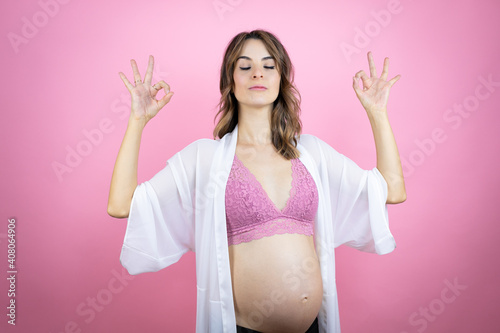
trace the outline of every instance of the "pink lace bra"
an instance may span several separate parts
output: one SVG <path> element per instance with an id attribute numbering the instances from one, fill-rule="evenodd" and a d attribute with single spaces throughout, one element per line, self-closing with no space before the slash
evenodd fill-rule
<path id="1" fill-rule="evenodd" d="M 314 235 L 314 220 L 318 206 L 318 195 L 316 186 L 311 176 L 299 159 L 292 159 L 292 185 L 289 198 L 284 209 L 280 211 L 270 199 L 256 178 L 235 155 L 226 187 L 225 198 L 228 241 L 228 245 L 234 245 L 277 234 L 291 233 L 295 234 Z"/>

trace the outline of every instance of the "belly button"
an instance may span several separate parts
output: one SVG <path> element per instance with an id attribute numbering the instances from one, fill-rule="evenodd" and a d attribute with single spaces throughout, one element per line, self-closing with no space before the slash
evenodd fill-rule
<path id="1" fill-rule="evenodd" d="M 308 299 L 307 295 L 306 297 L 305 295 L 302 299 L 302 303 L 307 303 Z"/>

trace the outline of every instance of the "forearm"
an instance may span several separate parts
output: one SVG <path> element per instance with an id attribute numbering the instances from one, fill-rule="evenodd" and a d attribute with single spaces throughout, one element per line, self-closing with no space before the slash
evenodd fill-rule
<path id="1" fill-rule="evenodd" d="M 374 137 L 376 147 L 377 161 L 377 168 L 383 176 L 388 185 L 388 192 L 387 203 L 400 203 L 406 200 L 406 193 L 402 168 L 399 154 L 395 139 L 386 111 L 381 112 L 368 112 L 368 114 Z"/>
<path id="2" fill-rule="evenodd" d="M 114 217 L 121 218 L 129 217 L 128 216 L 133 195 L 138 183 L 137 179 L 137 175 L 139 151 L 143 129 L 145 125 L 144 121 L 140 121 L 136 120 L 131 117 L 128 124 L 115 164 L 112 176 L 108 201 L 108 214 Z"/>

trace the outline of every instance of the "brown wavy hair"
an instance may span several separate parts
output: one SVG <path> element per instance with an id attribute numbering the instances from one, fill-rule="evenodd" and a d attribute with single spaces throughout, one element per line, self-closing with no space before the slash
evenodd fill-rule
<path id="1" fill-rule="evenodd" d="M 277 70 L 280 75 L 280 89 L 271 114 L 271 134 L 272 142 L 278 152 L 288 160 L 301 156 L 296 146 L 301 133 L 302 124 L 299 117 L 301 99 L 300 94 L 294 84 L 294 69 L 288 54 L 286 50 L 277 37 L 271 33 L 263 30 L 253 30 L 255 31 L 239 33 L 231 40 L 226 49 L 220 73 L 220 88 L 221 96 L 214 122 L 220 114 L 220 118 L 213 131 L 214 138 L 221 138 L 226 134 L 233 131 L 238 122 L 238 102 L 234 94 L 234 84 L 233 75 L 236 62 L 247 39 L 261 40 L 276 63 Z"/>

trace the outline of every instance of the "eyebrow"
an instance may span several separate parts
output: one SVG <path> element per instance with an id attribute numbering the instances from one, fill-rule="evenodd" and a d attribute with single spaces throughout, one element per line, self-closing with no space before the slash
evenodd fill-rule
<path id="1" fill-rule="evenodd" d="M 241 56 L 237 58 L 237 60 L 241 59 L 252 60 L 250 57 L 246 56 Z M 271 59 L 271 60 L 275 59 L 271 56 L 267 56 L 263 58 L 262 59 L 262 60 L 266 60 Z"/>

